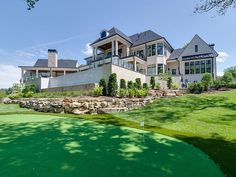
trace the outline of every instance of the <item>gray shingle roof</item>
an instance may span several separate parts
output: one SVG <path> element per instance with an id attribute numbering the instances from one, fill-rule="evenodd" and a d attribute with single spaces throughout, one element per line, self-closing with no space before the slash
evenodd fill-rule
<path id="1" fill-rule="evenodd" d="M 122 32 L 116 28 L 114 27 L 112 28 L 107 32 L 109 33 L 107 37 L 97 39 L 97 40 L 92 43 L 93 44 L 94 44 L 101 41 L 111 37 L 115 35 L 118 35 L 126 40 L 131 43 L 132 43 L 131 39 Z"/>
<path id="2" fill-rule="evenodd" d="M 61 59 L 59 60 L 58 61 L 58 68 L 76 68 L 77 66 L 77 60 L 67 60 Z M 48 59 L 38 59 L 35 64 L 34 67 L 48 67 Z"/>
<path id="3" fill-rule="evenodd" d="M 150 30 L 140 33 L 138 33 L 129 37 L 131 40 L 133 44 L 132 46 L 134 46 L 132 47 L 136 46 L 149 42 L 156 40 L 162 39 L 163 37 L 154 32 Z"/>
<path id="4" fill-rule="evenodd" d="M 173 60 L 178 59 L 180 55 L 181 55 L 185 48 L 181 48 L 179 49 L 175 49 L 171 54 L 168 60 Z"/>

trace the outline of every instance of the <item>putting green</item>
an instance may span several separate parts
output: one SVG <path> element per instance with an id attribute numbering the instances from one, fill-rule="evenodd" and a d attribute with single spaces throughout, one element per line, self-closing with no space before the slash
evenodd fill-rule
<path id="1" fill-rule="evenodd" d="M 193 146 L 176 139 L 161 135 L 134 129 L 104 125 L 72 118 L 64 118 L 42 115 L 4 115 L 0 116 L 0 177 L 76 177 L 74 176 L 84 177 L 165 177 L 223 177 L 223 174 L 215 163 L 205 154 Z"/>

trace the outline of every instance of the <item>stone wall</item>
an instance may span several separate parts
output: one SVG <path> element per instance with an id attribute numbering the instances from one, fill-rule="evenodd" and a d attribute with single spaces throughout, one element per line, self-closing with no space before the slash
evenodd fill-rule
<path id="1" fill-rule="evenodd" d="M 92 84 L 84 84 L 72 86 L 61 87 L 51 88 L 43 89 L 40 91 L 45 92 L 60 92 L 75 91 L 90 91 L 94 89 L 98 84 L 94 83 L 90 83 Z"/>
<path id="2" fill-rule="evenodd" d="M 86 96 L 80 97 L 59 99 L 36 99 L 32 98 L 26 99 L 26 98 L 19 100 L 5 100 L 4 104 L 19 104 L 21 108 L 26 108 L 34 110 L 40 112 L 59 113 L 78 114 L 97 114 L 117 112 L 121 112 L 130 110 L 138 108 L 146 105 L 152 102 L 152 101 L 161 97 L 169 97 L 182 96 L 187 91 L 162 91 L 152 90 L 149 97 L 143 98 L 128 98 L 106 97 L 90 97 Z"/>

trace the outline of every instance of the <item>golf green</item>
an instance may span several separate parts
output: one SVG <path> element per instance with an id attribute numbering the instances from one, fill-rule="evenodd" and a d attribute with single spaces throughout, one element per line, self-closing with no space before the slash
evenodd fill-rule
<path id="1" fill-rule="evenodd" d="M 45 115 L 29 115 L 20 114 L 16 115 L 0 115 L 0 177 L 7 177 L 84 177 L 181 177 L 222 177 L 224 176 L 218 167 L 208 156 L 198 149 L 191 145 L 179 140 L 165 136 L 135 129 L 120 127 L 109 125 L 103 125 L 91 122 L 73 118 L 63 118 Z"/>

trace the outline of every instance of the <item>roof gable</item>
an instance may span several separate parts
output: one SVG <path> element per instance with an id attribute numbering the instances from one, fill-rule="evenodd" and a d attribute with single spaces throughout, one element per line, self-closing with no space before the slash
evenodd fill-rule
<path id="1" fill-rule="evenodd" d="M 131 40 L 133 44 L 132 46 L 134 46 L 132 47 L 136 46 L 150 42 L 156 40 L 162 39 L 163 37 L 156 33 L 150 30 L 140 33 L 138 33 L 129 37 Z"/>
<path id="2" fill-rule="evenodd" d="M 197 55 L 208 54 L 213 54 L 214 57 L 217 57 L 218 55 L 218 53 L 213 49 L 201 38 L 197 35 L 195 35 L 188 45 L 185 47 L 181 55 L 179 56 L 182 57 Z M 195 45 L 199 46 L 198 47 L 198 51 L 196 53 L 195 50 Z"/>
<path id="3" fill-rule="evenodd" d="M 108 31 L 108 36 L 104 37 L 105 38 L 100 38 L 95 41 L 92 43 L 91 44 L 91 45 L 104 40 L 116 35 L 118 35 L 126 40 L 131 43 L 132 43 L 131 39 L 118 29 L 114 27 L 112 28 Z"/>
<path id="4" fill-rule="evenodd" d="M 58 68 L 76 68 L 77 66 L 77 60 L 69 60 L 61 59 L 59 60 L 58 61 Z M 48 59 L 38 59 L 35 64 L 34 67 L 48 67 Z"/>

